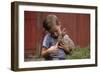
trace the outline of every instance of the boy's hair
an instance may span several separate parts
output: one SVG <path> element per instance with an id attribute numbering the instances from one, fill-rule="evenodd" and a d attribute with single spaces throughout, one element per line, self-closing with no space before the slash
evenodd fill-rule
<path id="1" fill-rule="evenodd" d="M 49 31 L 51 28 L 52 30 L 52 28 L 54 25 L 58 25 L 58 20 L 57 16 L 52 14 L 53 15 L 48 15 L 43 22 L 43 26 L 45 30 Z"/>

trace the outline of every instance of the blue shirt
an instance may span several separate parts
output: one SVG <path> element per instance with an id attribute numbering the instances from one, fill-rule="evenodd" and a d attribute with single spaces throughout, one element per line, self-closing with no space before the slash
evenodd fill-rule
<path id="1" fill-rule="evenodd" d="M 43 41 L 43 45 L 42 46 L 47 48 L 47 49 L 56 44 L 57 43 L 57 39 L 53 38 L 50 34 L 46 34 Z M 50 54 L 51 59 L 65 59 L 66 55 L 64 51 L 64 49 L 60 48 L 59 47 L 57 53 L 53 54 Z"/>

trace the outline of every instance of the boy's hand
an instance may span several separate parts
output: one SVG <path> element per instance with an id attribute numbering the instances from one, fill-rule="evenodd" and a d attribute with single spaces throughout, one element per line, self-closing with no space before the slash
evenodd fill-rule
<path id="1" fill-rule="evenodd" d="M 69 49 L 68 45 L 63 42 L 60 42 L 58 46 L 58 48 Z"/>
<path id="2" fill-rule="evenodd" d="M 58 48 L 64 48 L 68 46 L 66 45 L 62 42 L 60 42 L 58 46 Z"/>
<path id="3" fill-rule="evenodd" d="M 49 53 L 57 53 L 58 49 L 58 43 L 55 45 L 50 47 L 48 50 Z"/>
<path id="4" fill-rule="evenodd" d="M 58 45 L 58 48 L 60 48 L 64 49 L 67 54 L 71 52 L 72 49 L 68 47 L 70 46 L 62 42 Z"/>

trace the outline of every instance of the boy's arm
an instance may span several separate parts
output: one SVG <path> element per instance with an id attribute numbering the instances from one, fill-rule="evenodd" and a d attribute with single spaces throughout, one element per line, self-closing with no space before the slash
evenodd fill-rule
<path id="1" fill-rule="evenodd" d="M 56 53 L 58 49 L 57 50 L 58 46 L 57 45 L 59 44 L 52 45 L 54 46 L 49 46 L 50 42 L 51 39 L 49 35 L 46 35 L 44 38 L 43 43 L 42 47 L 43 45 L 41 53 L 42 57 L 46 58 L 47 57 L 52 53 L 55 54 Z"/>
<path id="2" fill-rule="evenodd" d="M 57 43 L 56 45 L 52 46 L 49 48 L 44 47 L 42 48 L 42 52 L 41 53 L 42 57 L 46 58 L 47 57 L 52 53 L 55 53 L 53 54 L 57 53 L 58 48 L 57 44 L 58 45 Z"/>
<path id="3" fill-rule="evenodd" d="M 43 42 L 43 46 L 42 44 L 43 48 L 42 46 L 41 56 L 43 57 L 47 57 L 49 54 L 48 50 L 49 44 L 49 35 L 47 35 L 49 34 L 45 35 Z"/>
<path id="4" fill-rule="evenodd" d="M 50 54 L 47 48 L 43 47 L 42 49 L 41 56 L 45 58 L 49 56 Z"/>

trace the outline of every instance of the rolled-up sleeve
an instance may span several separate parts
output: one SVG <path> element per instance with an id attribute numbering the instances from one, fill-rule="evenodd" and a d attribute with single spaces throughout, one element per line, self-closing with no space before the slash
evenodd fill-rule
<path id="1" fill-rule="evenodd" d="M 43 42 L 42 47 L 49 48 L 49 35 L 45 35 Z"/>

